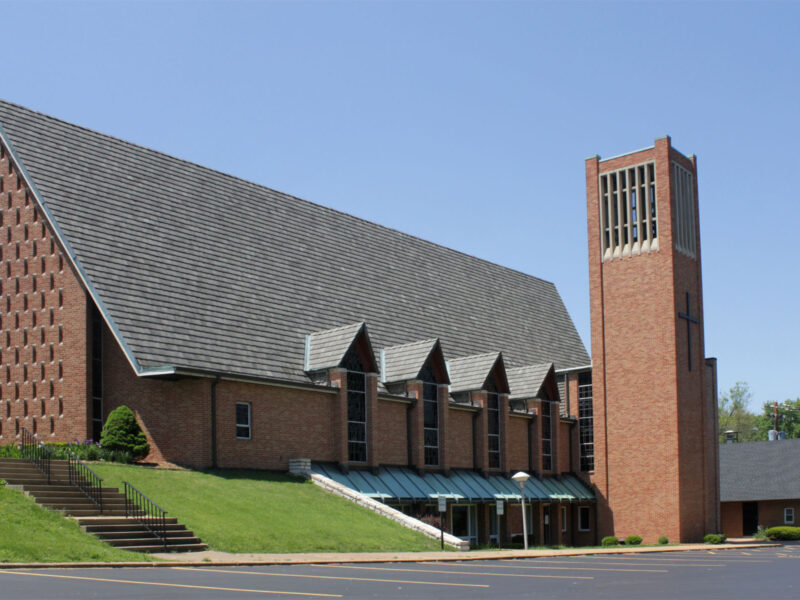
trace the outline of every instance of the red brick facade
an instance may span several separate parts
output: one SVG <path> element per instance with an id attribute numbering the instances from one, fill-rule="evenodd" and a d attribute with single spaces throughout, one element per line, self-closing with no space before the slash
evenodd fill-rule
<path id="1" fill-rule="evenodd" d="M 599 514 L 601 535 L 642 535 L 648 543 L 665 534 L 672 540 L 693 541 L 718 528 L 718 505 L 714 504 L 718 476 L 715 462 L 716 438 L 708 435 L 717 408 L 705 389 L 701 270 L 695 163 L 671 148 L 669 138 L 662 138 L 650 149 L 603 161 L 597 158 L 587 159 L 586 172 L 592 330 L 595 449 L 595 469 L 592 478 L 600 494 Z M 654 161 L 658 227 L 658 249 L 627 256 L 603 258 L 598 175 Z M 677 218 L 674 214 L 672 164 L 677 163 L 694 175 L 694 219 L 697 249 L 695 258 L 679 252 L 673 241 Z M 687 323 L 678 313 L 687 311 L 687 293 L 691 299 L 691 313 L 702 325 L 691 327 L 691 341 L 687 337 Z M 689 358 L 688 344 L 691 344 L 692 370 L 688 368 Z"/>

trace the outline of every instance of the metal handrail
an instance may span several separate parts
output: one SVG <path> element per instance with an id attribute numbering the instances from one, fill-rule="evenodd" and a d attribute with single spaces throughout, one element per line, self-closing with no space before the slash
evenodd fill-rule
<path id="1" fill-rule="evenodd" d="M 23 425 L 22 429 L 22 436 L 21 453 L 22 457 L 30 462 L 35 466 L 46 476 L 48 485 L 51 481 L 51 451 L 28 430 Z"/>
<path id="2" fill-rule="evenodd" d="M 166 525 L 166 511 L 151 500 L 147 496 L 132 485 L 128 481 L 123 481 L 125 501 L 125 512 L 126 516 L 136 518 L 147 530 L 160 539 L 165 550 L 167 549 Z"/>
<path id="3" fill-rule="evenodd" d="M 103 479 L 98 476 L 95 472 L 77 458 L 74 453 L 68 452 L 68 465 L 69 483 L 74 486 L 78 487 L 84 494 L 88 498 L 98 507 L 101 514 L 103 513 L 102 484 Z"/>

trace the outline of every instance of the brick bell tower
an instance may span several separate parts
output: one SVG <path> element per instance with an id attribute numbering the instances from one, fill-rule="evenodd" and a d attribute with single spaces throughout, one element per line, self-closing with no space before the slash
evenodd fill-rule
<path id="1" fill-rule="evenodd" d="M 669 136 L 657 139 L 652 147 L 604 160 L 596 156 L 586 159 L 586 171 L 594 407 L 595 469 L 590 476 L 598 491 L 598 535 L 641 535 L 646 543 L 654 543 L 661 535 L 680 542 L 701 540 L 704 534 L 719 530 L 719 509 L 715 359 L 705 359 L 696 157 L 686 157 L 673 148 Z"/>

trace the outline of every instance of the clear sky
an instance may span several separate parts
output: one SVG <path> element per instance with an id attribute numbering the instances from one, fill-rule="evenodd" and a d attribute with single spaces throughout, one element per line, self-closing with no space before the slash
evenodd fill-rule
<path id="1" fill-rule="evenodd" d="M 4 34 L 0 97 L 62 118 L 314 201 L 555 282 L 588 349 L 590 344 L 584 160 L 589 155 L 611 156 L 651 145 L 654 139 L 668 133 L 679 151 L 698 156 L 704 286 L 706 355 L 718 357 L 721 393 L 739 380 L 750 382 L 756 404 L 800 396 L 799 236 L 800 209 L 800 3 L 792 2 L 411 2 L 32 2 L 0 2 Z"/>

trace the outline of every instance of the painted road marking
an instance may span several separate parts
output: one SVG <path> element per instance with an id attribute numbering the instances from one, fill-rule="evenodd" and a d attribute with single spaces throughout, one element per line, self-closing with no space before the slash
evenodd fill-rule
<path id="1" fill-rule="evenodd" d="M 609 564 L 617 565 L 634 566 L 647 566 L 678 567 L 725 567 L 725 564 L 684 564 L 678 563 L 674 564 L 663 562 L 656 562 L 650 563 L 637 561 L 633 562 L 615 561 Z M 543 559 L 536 558 L 531 560 L 537 563 L 552 563 L 561 565 L 578 564 L 582 563 L 591 564 L 603 564 L 598 561 L 587 559 L 574 560 L 567 558 L 561 560 Z M 510 561 L 501 561 L 505 563 Z"/>
<path id="2" fill-rule="evenodd" d="M 578 570 L 601 571 L 631 572 L 652 573 L 669 573 L 668 569 L 621 569 L 610 567 L 592 567 L 570 566 L 557 566 L 509 565 L 494 564 L 490 565 L 481 565 L 492 568 L 517 569 L 536 569 L 559 570 Z M 449 563 L 448 567 L 458 566 L 459 567 L 470 567 L 474 568 L 475 565 L 460 563 Z M 419 563 L 417 564 L 434 565 L 438 563 Z"/>
<path id="3" fill-rule="evenodd" d="M 61 575 L 42 573 L 35 573 L 15 571 L 8 571 L 0 570 L 2 574 L 22 575 L 26 576 L 55 578 L 77 580 L 99 582 L 129 584 L 203 590 L 250 593 L 301 596 L 326 597 L 333 598 L 342 598 L 343 596 L 339 594 L 334 594 L 264 590 L 206 586 L 156 582 L 149 582 L 130 580 Z"/>
<path id="4" fill-rule="evenodd" d="M 569 579 L 595 579 L 591 576 L 544 575 L 527 574 L 507 573 L 475 572 L 435 570 L 427 569 L 396 568 L 341 565 L 323 564 L 313 566 L 322 567 L 348 569 L 372 570 L 402 572 L 415 572 L 439 574 L 472 575 L 502 577 L 548 578 Z"/>
<path id="5" fill-rule="evenodd" d="M 190 567 L 171 567 L 172 570 L 198 571 L 219 573 L 240 574 L 268 576 L 334 580 L 357 581 L 391 583 L 442 586 L 461 587 L 470 587 L 489 588 L 489 585 L 478 584 L 449 583 L 384 579 L 331 576 L 300 574 L 259 572 L 255 571 L 240 571 Z M 319 565 L 310 565 L 313 566 L 321 566 Z"/>

